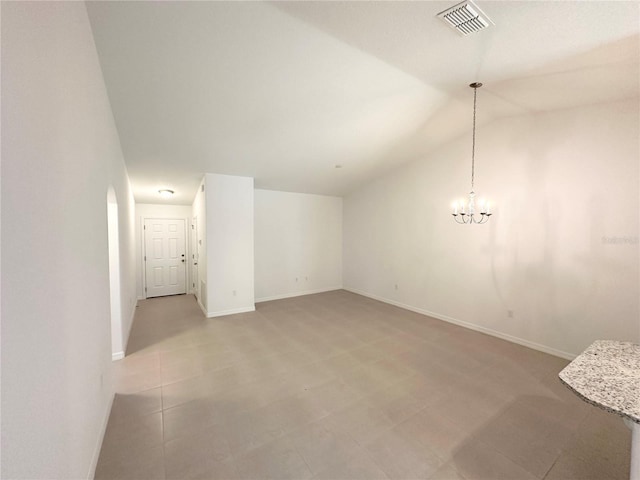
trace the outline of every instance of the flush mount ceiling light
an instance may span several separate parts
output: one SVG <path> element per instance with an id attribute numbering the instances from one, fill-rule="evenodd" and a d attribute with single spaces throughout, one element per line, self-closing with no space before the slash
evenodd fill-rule
<path id="1" fill-rule="evenodd" d="M 465 0 L 436 15 L 450 27 L 463 36 L 488 28 L 493 23 L 485 13 L 476 5 L 470 0 Z"/>
<path id="2" fill-rule="evenodd" d="M 170 198 L 174 193 L 174 191 L 169 189 L 161 189 L 157 191 L 162 197 L 166 198 Z"/>
<path id="3" fill-rule="evenodd" d="M 481 87 L 482 83 L 475 82 L 469 85 L 474 91 L 473 125 L 472 148 L 471 177 L 471 190 L 468 197 L 468 202 L 462 199 L 453 203 L 453 216 L 455 221 L 460 224 L 481 224 L 486 223 L 491 215 L 490 206 L 489 202 L 481 200 L 478 203 L 480 217 L 473 216 L 477 214 L 476 210 L 474 186 L 475 162 L 475 144 L 476 122 L 476 111 L 477 89 Z"/>

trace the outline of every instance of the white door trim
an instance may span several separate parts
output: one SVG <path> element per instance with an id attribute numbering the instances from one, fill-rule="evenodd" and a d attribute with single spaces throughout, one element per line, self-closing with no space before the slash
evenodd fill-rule
<path id="1" fill-rule="evenodd" d="M 190 292 L 199 298 L 198 290 L 199 274 L 199 259 L 195 257 L 199 253 L 198 240 L 198 216 L 192 216 L 190 220 L 190 226 L 189 230 L 191 235 L 190 240 L 190 244 L 189 261 L 190 259 L 189 279 L 191 287 Z M 194 275 L 194 270 L 198 270 L 198 275 Z"/>

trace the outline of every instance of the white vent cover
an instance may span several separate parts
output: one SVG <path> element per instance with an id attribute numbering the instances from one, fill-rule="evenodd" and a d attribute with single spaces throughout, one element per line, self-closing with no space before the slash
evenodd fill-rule
<path id="1" fill-rule="evenodd" d="M 470 0 L 465 0 L 444 11 L 440 12 L 437 16 L 443 20 L 448 25 L 459 33 L 464 36 L 484 29 L 494 24 L 486 14 Z"/>

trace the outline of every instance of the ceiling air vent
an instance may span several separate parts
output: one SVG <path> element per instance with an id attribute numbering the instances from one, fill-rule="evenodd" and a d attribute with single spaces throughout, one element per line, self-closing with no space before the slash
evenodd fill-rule
<path id="1" fill-rule="evenodd" d="M 484 29 L 494 24 L 486 14 L 470 0 L 466 0 L 446 10 L 441 12 L 437 16 L 440 18 L 449 26 L 455 30 L 460 34 L 464 36 Z"/>

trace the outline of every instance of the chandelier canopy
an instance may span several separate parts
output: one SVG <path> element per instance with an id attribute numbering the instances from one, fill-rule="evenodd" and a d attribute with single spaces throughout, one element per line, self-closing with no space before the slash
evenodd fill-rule
<path id="1" fill-rule="evenodd" d="M 466 201 L 464 198 L 454 202 L 453 207 L 453 216 L 455 221 L 460 224 L 482 224 L 487 222 L 492 214 L 490 208 L 490 203 L 482 199 L 476 201 L 474 189 L 475 165 L 475 148 L 477 97 L 477 90 L 484 84 L 477 82 L 468 85 L 474 89 L 473 127 L 472 142 L 471 182 L 471 190 Z"/>

